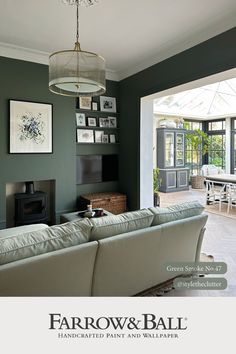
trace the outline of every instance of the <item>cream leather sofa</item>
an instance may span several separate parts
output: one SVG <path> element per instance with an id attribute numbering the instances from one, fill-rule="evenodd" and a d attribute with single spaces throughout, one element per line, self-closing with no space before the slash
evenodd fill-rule
<path id="1" fill-rule="evenodd" d="M 100 239 L 73 246 L 0 265 L 0 296 L 131 296 L 174 277 L 164 269 L 167 263 L 186 261 L 197 261 L 199 258 L 207 215 L 201 214 L 196 216 L 186 217 L 181 220 L 172 221 L 113 236 Z M 8 233 L 8 237 L 17 234 L 18 228 L 0 231 L 0 241 L 4 236 L 4 232 Z M 48 227 L 45 225 L 39 225 L 40 230 Z M 38 227 L 34 224 L 34 229 Z"/>

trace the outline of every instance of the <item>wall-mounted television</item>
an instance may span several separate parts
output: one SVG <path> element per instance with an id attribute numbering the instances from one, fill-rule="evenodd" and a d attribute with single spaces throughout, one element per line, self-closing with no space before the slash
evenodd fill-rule
<path id="1" fill-rule="evenodd" d="M 76 158 L 76 184 L 89 184 L 105 182 L 112 181 L 118 181 L 118 155 L 114 154 L 109 155 L 78 155 Z"/>

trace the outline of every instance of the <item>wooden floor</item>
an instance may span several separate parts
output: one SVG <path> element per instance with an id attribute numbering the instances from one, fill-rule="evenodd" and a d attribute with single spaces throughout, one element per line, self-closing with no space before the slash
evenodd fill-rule
<path id="1" fill-rule="evenodd" d="M 202 248 L 202 252 L 214 256 L 215 261 L 224 262 L 228 264 L 228 270 L 226 276 L 228 283 L 228 287 L 226 290 L 218 291 L 206 291 L 174 290 L 166 294 L 166 296 L 236 296 L 236 219 L 214 214 L 208 212 L 208 219 L 206 227 L 206 231 L 203 242 Z M 161 203 L 162 207 L 181 202 L 197 200 L 203 204 L 205 204 L 205 190 L 198 190 L 190 189 L 189 191 L 170 193 L 160 193 Z"/>

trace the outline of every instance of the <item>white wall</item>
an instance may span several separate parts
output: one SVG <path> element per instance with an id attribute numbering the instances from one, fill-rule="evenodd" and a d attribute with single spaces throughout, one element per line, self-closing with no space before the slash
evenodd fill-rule
<path id="1" fill-rule="evenodd" d="M 153 123 L 153 168 L 156 168 L 157 166 L 157 160 L 156 156 L 157 152 L 157 148 L 156 133 L 156 129 L 157 129 L 159 125 L 158 119 L 154 114 Z"/>
<path id="2" fill-rule="evenodd" d="M 153 176 L 152 178 L 153 170 L 153 100 L 148 100 L 144 98 L 141 101 L 141 110 L 140 114 L 141 118 L 140 127 L 140 208 L 145 208 L 153 206 Z"/>

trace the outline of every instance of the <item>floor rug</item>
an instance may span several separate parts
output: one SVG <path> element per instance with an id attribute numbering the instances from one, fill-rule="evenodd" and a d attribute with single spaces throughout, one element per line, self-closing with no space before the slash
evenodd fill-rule
<path id="1" fill-rule="evenodd" d="M 227 211 L 227 204 L 222 204 L 222 207 L 220 212 L 219 209 L 219 204 L 213 204 L 209 205 L 206 205 L 205 207 L 205 211 L 208 212 L 222 216 L 230 218 L 236 219 L 236 206 L 232 207 L 232 210 L 231 208 L 228 214 Z"/>

